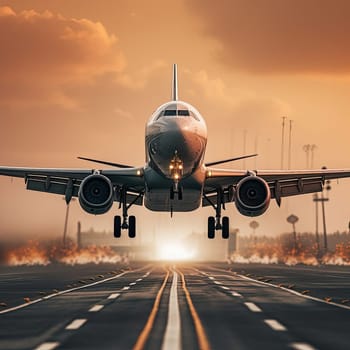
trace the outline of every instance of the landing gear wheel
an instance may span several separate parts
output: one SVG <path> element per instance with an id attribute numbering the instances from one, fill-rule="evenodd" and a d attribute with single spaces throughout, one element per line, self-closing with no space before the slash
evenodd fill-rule
<path id="1" fill-rule="evenodd" d="M 121 216 L 115 216 L 114 219 L 114 237 L 116 238 L 120 238 L 121 236 Z"/>
<path id="2" fill-rule="evenodd" d="M 209 217 L 208 218 L 208 238 L 210 239 L 214 239 L 215 237 L 215 218 L 211 216 Z"/>
<path id="3" fill-rule="evenodd" d="M 222 219 L 222 238 L 224 239 L 228 239 L 229 237 L 229 218 L 226 216 L 225 215 Z"/>
<path id="4" fill-rule="evenodd" d="M 136 234 L 136 220 L 135 216 L 129 216 L 129 225 L 128 232 L 129 238 L 135 238 Z"/>

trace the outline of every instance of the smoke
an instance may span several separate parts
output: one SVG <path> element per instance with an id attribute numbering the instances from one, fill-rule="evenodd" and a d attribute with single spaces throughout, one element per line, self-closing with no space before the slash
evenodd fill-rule
<path id="1" fill-rule="evenodd" d="M 57 263 L 69 265 L 84 264 L 92 263 L 96 264 L 103 263 L 112 263 L 125 262 L 126 258 L 116 253 L 113 249 L 109 247 L 91 246 L 80 248 L 73 242 L 68 242 L 65 248 L 62 244 L 56 241 L 43 242 L 35 241 L 28 241 L 27 243 L 20 245 L 5 248 L 3 247 L 0 253 L 0 263 L 12 266 L 18 266 L 25 265 L 30 266 L 37 265 L 48 266 L 46 265 Z"/>

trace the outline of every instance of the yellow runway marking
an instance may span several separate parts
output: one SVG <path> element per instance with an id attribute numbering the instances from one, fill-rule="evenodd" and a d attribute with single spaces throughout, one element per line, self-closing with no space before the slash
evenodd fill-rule
<path id="1" fill-rule="evenodd" d="M 196 310 L 194 306 L 189 292 L 187 288 L 185 279 L 184 274 L 180 271 L 178 271 L 181 276 L 182 282 L 182 287 L 185 293 L 188 306 L 192 317 L 197 335 L 199 349 L 202 350 L 210 350 L 210 346 L 203 326 Z"/>
<path id="2" fill-rule="evenodd" d="M 152 329 L 154 324 L 155 318 L 159 309 L 160 301 L 168 280 L 170 273 L 168 269 L 167 272 L 163 282 L 157 294 L 153 307 L 149 316 L 146 324 L 139 336 L 136 343 L 133 348 L 133 350 L 142 350 L 144 347 L 147 341 Z"/>

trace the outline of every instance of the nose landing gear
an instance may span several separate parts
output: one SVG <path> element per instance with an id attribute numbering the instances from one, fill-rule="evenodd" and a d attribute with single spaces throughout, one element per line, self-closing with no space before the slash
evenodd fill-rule
<path id="1" fill-rule="evenodd" d="M 183 193 L 182 188 L 183 187 L 179 186 L 178 182 L 174 182 L 174 184 L 170 189 L 170 199 L 173 200 L 175 199 L 175 193 L 177 196 L 178 200 L 182 200 L 183 196 Z"/>

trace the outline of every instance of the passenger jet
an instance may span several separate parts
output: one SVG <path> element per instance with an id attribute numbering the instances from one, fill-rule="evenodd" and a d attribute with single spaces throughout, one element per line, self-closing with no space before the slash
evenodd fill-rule
<path id="1" fill-rule="evenodd" d="M 172 100 L 160 106 L 153 114 L 146 125 L 145 140 L 146 160 L 145 165 L 138 167 L 82 157 L 78 158 L 117 168 L 113 170 L 87 169 L 43 168 L 0 167 L 0 175 L 24 178 L 28 190 L 47 192 L 65 196 L 67 206 L 73 197 L 78 197 L 81 206 L 86 212 L 96 215 L 103 214 L 110 210 L 114 202 L 118 202 L 122 213 L 114 217 L 114 237 L 120 237 L 123 229 L 128 230 L 128 236 L 132 238 L 136 236 L 136 218 L 127 214 L 133 205 L 143 206 L 153 211 L 172 212 L 189 212 L 201 207 L 211 206 L 216 214 L 208 218 L 208 238 L 215 238 L 215 231 L 220 230 L 223 238 L 229 238 L 229 218 L 221 214 L 227 203 L 233 203 L 241 214 L 252 217 L 261 215 L 268 209 L 271 199 L 275 199 L 280 207 L 282 197 L 318 192 L 322 191 L 326 180 L 350 177 L 350 170 L 304 170 L 300 171 L 230 170 L 222 169 L 215 167 L 220 164 L 254 156 L 250 155 L 207 163 L 204 159 L 207 142 L 207 128 L 204 120 L 198 111 L 191 105 L 178 99 L 177 65 L 173 65 Z"/>

